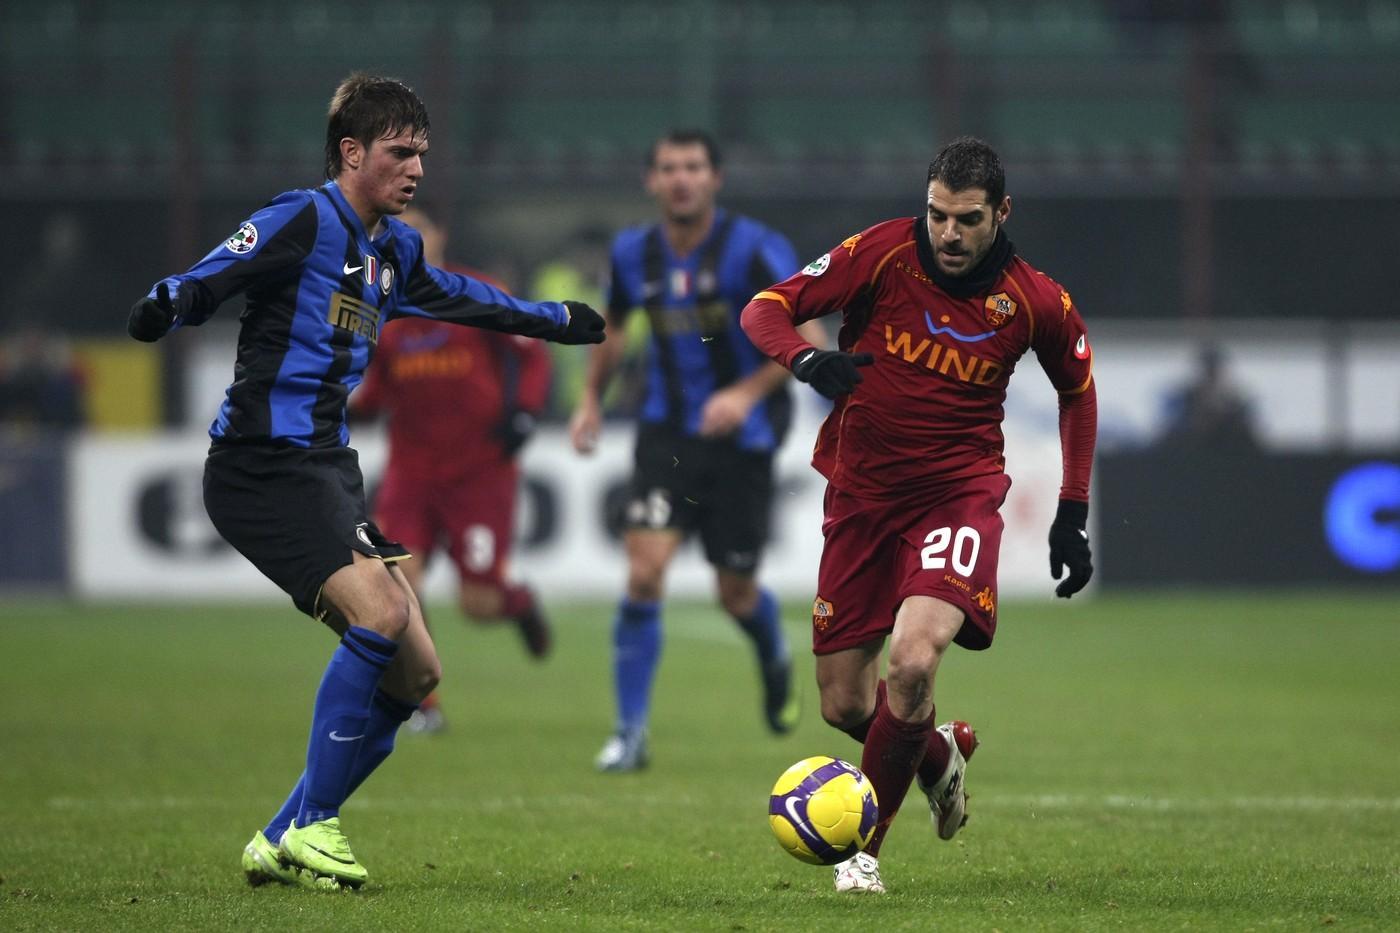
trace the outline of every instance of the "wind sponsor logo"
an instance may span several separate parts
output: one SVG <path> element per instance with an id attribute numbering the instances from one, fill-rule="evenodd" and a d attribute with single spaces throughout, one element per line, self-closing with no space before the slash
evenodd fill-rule
<path id="1" fill-rule="evenodd" d="M 978 385 L 993 385 L 1006 370 L 1001 364 L 974 354 L 969 351 L 943 345 L 927 337 L 916 338 L 910 332 L 901 330 L 896 334 L 892 325 L 885 324 L 886 349 L 889 354 L 897 356 L 908 363 L 915 364 L 962 382 Z"/>

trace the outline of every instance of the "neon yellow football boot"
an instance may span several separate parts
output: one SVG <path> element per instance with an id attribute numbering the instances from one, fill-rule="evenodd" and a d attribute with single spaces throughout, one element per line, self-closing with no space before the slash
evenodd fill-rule
<path id="1" fill-rule="evenodd" d="M 298 884 L 300 872 L 297 868 L 283 864 L 279 858 L 279 849 L 268 841 L 260 829 L 242 851 L 242 869 L 249 884 L 255 887 L 270 883 L 278 883 L 291 885 Z"/>
<path id="2" fill-rule="evenodd" d="M 301 869 L 316 882 L 330 878 L 342 885 L 357 888 L 367 880 L 368 871 L 356 861 L 345 836 L 341 830 L 338 817 L 331 818 L 311 823 L 305 827 L 297 827 L 294 822 L 283 835 L 279 848 L 284 860 Z"/>

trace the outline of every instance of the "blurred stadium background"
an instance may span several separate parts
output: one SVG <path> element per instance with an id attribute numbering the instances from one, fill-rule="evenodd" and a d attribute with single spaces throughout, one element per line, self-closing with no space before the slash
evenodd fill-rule
<path id="1" fill-rule="evenodd" d="M 0 565 L 0 593 L 50 590 L 95 597 L 258 587 L 211 536 L 196 493 L 204 430 L 229 376 L 238 308 L 154 348 L 124 339 L 125 309 L 157 276 L 188 266 L 276 191 L 318 183 L 326 98 L 352 67 L 402 76 L 425 96 L 435 124 L 424 202 L 450 221 L 453 257 L 492 270 L 530 298 L 597 295 L 611 232 L 651 216 L 638 182 L 648 141 L 670 125 L 708 126 L 726 148 L 726 203 L 778 226 L 809 258 L 877 219 L 919 212 L 925 165 L 938 144 L 961 132 L 984 135 L 1004 153 L 1015 205 L 1010 231 L 1023 253 L 1070 288 L 1096 337 L 1102 428 L 1095 511 L 1101 585 L 1400 582 L 1400 325 L 1391 262 L 1400 220 L 1400 3 L 1395 0 L 942 2 L 601 2 L 195 2 L 9 2 L 0 9 L 0 248 L 8 261 L 4 321 L 0 504 L 28 546 Z M 626 472 L 626 428 L 618 428 L 611 459 L 579 465 L 554 431 L 532 446 L 523 561 L 557 569 L 617 548 L 603 526 L 606 490 Z M 1021 500 L 1014 503 L 1006 591 L 1045 593 L 1039 542 L 1056 472 L 1053 400 L 1032 363 L 1013 386 L 1008 433 Z M 818 484 L 804 463 L 820 404 L 810 397 L 785 459 L 793 506 L 782 511 L 773 574 L 793 594 L 809 593 Z M 558 348 L 554 416 L 568 412 L 583 354 Z M 592 566 L 558 580 L 564 590 L 610 591 L 620 577 Z M 683 592 L 704 580 L 694 560 L 677 578 Z M 1202 382 L 1204 359 L 1219 361 L 1222 382 Z M 374 433 L 356 438 L 372 464 L 380 447 Z"/>
<path id="2" fill-rule="evenodd" d="M 1011 473 L 998 648 L 940 672 L 940 710 L 976 721 L 988 744 L 976 767 L 976 820 L 951 848 L 910 827 L 891 839 L 886 870 L 897 894 L 877 905 L 833 902 L 828 874 L 803 869 L 773 847 L 760 814 L 770 780 L 802 755 L 856 753 L 816 715 L 809 654 L 798 657 L 808 702 L 799 732 L 777 743 L 761 733 L 740 640 L 707 600 L 669 604 L 652 771 L 632 782 L 592 774 L 588 762 L 609 726 L 608 622 L 624 570 L 608 504 L 629 470 L 625 391 L 597 458 L 576 458 L 562 436 L 584 352 L 557 347 L 552 422 L 528 448 L 519 571 L 537 584 L 559 627 L 559 651 L 544 667 L 525 661 L 511 633 L 456 626 L 442 569 L 430 579 L 451 729 L 442 742 L 404 740 L 387 777 L 353 802 L 357 851 L 376 867 L 373 893 L 320 906 L 337 929 L 795 929 L 844 919 L 889 929 L 1133 929 L 1393 929 L 1400 910 L 1395 661 L 1400 615 L 1400 325 L 1394 271 L 1400 223 L 1400 0 L 1044 0 L 1040 2 L 696 0 L 686 2 L 8 0 L 0 5 L 0 233 L 6 292 L 0 315 L 0 658 L 0 927 L 8 929 L 253 929 L 306 923 L 305 900 L 243 889 L 235 855 L 296 763 L 327 639 L 212 532 L 199 496 L 206 431 L 231 371 L 239 307 L 153 346 L 125 338 L 126 310 L 160 276 L 192 264 L 277 191 L 319 183 L 325 102 L 350 69 L 389 72 L 419 89 L 434 118 L 424 200 L 452 229 L 451 258 L 488 269 L 531 298 L 599 296 L 610 234 L 654 214 L 639 185 L 647 144 L 668 126 L 710 127 L 727 153 L 725 203 L 784 230 L 806 261 L 874 221 L 921 212 L 926 165 L 939 144 L 963 132 L 983 135 L 1003 152 L 1015 207 L 1008 230 L 1022 252 L 1072 292 L 1094 337 L 1101 431 L 1091 522 L 1098 570 L 1089 594 L 1053 602 L 1044 545 L 1060 472 L 1054 394 L 1031 359 L 1013 381 L 1006 430 Z M 790 636 L 802 645 L 815 576 L 821 484 L 806 462 L 822 405 L 807 391 L 781 460 L 783 490 L 765 578 L 782 591 Z M 673 593 L 708 597 L 705 569 L 691 552 L 672 570 Z M 355 432 L 371 479 L 385 452 L 380 434 Z"/>

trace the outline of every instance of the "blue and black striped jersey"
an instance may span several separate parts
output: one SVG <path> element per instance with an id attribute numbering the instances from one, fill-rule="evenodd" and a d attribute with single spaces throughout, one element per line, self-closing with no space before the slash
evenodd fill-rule
<path id="1" fill-rule="evenodd" d="M 640 414 L 642 421 L 670 424 L 690 435 L 698 434 L 702 406 L 713 392 L 748 376 L 767 362 L 740 327 L 740 312 L 755 293 L 797 272 L 798 261 L 792 246 L 782 235 L 749 218 L 718 209 L 709 237 L 687 257 L 674 256 L 659 224 L 626 229 L 613 243 L 608 304 L 610 316 L 619 321 L 635 307 L 646 310 L 651 328 L 651 350 L 647 364 L 647 386 Z M 743 449 L 769 451 L 778 447 L 790 418 L 791 399 L 785 386 L 756 405 L 734 439 Z"/>
<path id="2" fill-rule="evenodd" d="M 203 324 L 232 294 L 246 293 L 247 306 L 242 316 L 234 378 L 210 431 L 214 444 L 257 443 L 320 449 L 348 444 L 344 405 L 351 390 L 360 382 L 383 325 L 397 316 L 410 315 L 536 337 L 558 336 L 570 317 L 561 303 L 521 301 L 480 280 L 434 268 L 424 262 L 421 235 L 395 218 L 386 218 L 381 234 L 372 240 L 334 181 L 320 187 L 285 192 L 251 216 L 233 236 L 184 273 L 166 278 L 177 314 L 174 326 Z"/>

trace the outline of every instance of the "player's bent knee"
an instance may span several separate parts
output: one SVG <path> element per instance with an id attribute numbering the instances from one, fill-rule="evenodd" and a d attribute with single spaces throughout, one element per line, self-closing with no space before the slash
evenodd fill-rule
<path id="1" fill-rule="evenodd" d="M 442 674 L 442 666 L 435 660 L 432 664 L 428 665 L 421 671 L 412 687 L 416 700 L 420 701 L 432 693 L 440 685 Z"/>
<path id="2" fill-rule="evenodd" d="M 836 729 L 847 732 L 859 726 L 867 720 L 873 711 L 873 698 L 868 699 L 854 694 L 831 695 L 823 694 L 821 702 L 821 713 L 826 723 Z"/>
<path id="3" fill-rule="evenodd" d="M 651 574 L 639 574 L 634 571 L 628 577 L 628 594 L 631 599 L 639 601 L 659 601 L 662 595 L 662 574 L 658 572 Z"/>
<path id="4" fill-rule="evenodd" d="M 927 690 L 926 686 L 937 666 L 938 653 L 930 649 L 926 651 L 910 652 L 898 657 L 891 653 L 886 678 L 889 691 L 909 695 Z"/>

